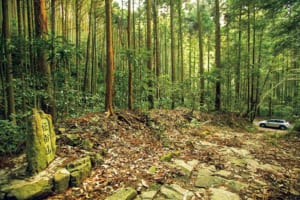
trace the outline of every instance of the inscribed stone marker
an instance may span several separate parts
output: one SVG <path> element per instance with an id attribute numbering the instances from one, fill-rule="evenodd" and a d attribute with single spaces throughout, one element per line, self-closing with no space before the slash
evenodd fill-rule
<path id="1" fill-rule="evenodd" d="M 54 158 L 56 150 L 56 137 L 52 123 L 51 115 L 45 114 L 42 110 L 33 109 L 32 128 L 32 132 L 29 132 L 27 136 L 26 153 L 28 164 L 27 170 L 31 174 L 37 173 L 45 169 Z"/>

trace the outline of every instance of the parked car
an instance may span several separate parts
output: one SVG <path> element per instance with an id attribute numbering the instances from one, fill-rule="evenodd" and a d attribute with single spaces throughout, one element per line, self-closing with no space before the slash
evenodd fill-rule
<path id="1" fill-rule="evenodd" d="M 291 125 L 286 120 L 280 119 L 271 119 L 267 120 L 261 121 L 258 123 L 260 127 L 261 127 L 278 128 L 282 130 L 290 129 L 291 127 Z"/>

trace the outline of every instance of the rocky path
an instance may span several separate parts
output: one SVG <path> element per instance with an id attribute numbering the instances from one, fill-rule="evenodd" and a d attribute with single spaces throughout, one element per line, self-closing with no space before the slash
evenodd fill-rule
<path id="1" fill-rule="evenodd" d="M 161 200 L 165 199 L 180 200 L 227 200 L 243 199 L 247 200 L 256 199 L 300 199 L 300 138 L 286 137 L 287 132 L 273 129 L 262 129 L 232 114 L 207 114 L 185 110 L 155 110 L 145 113 L 121 111 L 115 117 L 107 119 L 103 113 L 93 113 L 77 118 L 69 120 L 57 126 L 57 147 L 56 158 L 47 169 L 36 177 L 45 184 L 46 193 L 40 191 L 41 183 L 25 175 L 26 164 L 24 154 L 16 159 L 9 159 L 1 165 L 6 167 L 0 170 L 0 191 L 8 179 L 4 174 L 9 174 L 10 178 L 17 179 L 18 190 L 11 184 L 11 190 L 29 197 L 28 192 L 34 193 L 30 196 L 44 196 L 51 194 L 45 199 L 52 200 L 77 200 L 81 199 L 114 200 Z M 82 177 L 67 190 L 56 190 L 57 194 L 51 189 L 53 184 L 52 175 L 58 169 L 64 170 L 74 162 L 91 157 L 93 166 L 90 176 L 82 182 Z M 19 185 L 27 183 L 27 191 L 23 191 Z M 6 199 L 7 196 L 0 193 L 0 199 Z M 92 167 L 89 163 L 89 172 Z"/>
<path id="2" fill-rule="evenodd" d="M 94 114 L 68 121 L 60 127 L 60 134 L 58 156 L 65 157 L 78 157 L 89 152 L 95 152 L 103 154 L 103 163 L 96 165 L 90 177 L 83 182 L 82 186 L 70 188 L 63 193 L 51 196 L 46 199 L 104 199 L 111 200 L 152 199 L 156 200 L 165 199 L 181 200 L 196 199 L 228 200 L 243 199 L 300 199 L 300 179 L 299 175 L 300 169 L 300 140 L 296 138 L 284 138 L 286 132 L 269 129 L 255 129 L 243 120 L 231 115 L 209 115 L 183 110 L 169 111 L 158 110 L 143 114 L 122 112 L 114 119 L 105 119 L 101 114 Z M 80 142 L 71 143 L 75 135 Z M 91 145 L 83 145 L 87 143 Z"/>

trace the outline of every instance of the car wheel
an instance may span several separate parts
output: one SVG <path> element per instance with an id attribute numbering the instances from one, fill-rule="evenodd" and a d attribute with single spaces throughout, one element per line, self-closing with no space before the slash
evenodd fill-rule
<path id="1" fill-rule="evenodd" d="M 259 126 L 264 128 L 265 127 L 267 126 L 263 123 L 261 124 L 259 124 Z"/>
<path id="2" fill-rule="evenodd" d="M 286 128 L 287 127 L 283 126 L 278 127 L 282 130 L 286 130 Z"/>

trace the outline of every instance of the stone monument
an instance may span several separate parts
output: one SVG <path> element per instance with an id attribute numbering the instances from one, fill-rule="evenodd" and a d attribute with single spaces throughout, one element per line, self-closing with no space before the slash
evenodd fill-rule
<path id="1" fill-rule="evenodd" d="M 28 163 L 27 170 L 29 174 L 34 174 L 44 170 L 55 157 L 56 149 L 56 137 L 52 123 L 52 119 L 51 115 L 47 114 L 40 110 L 34 109 L 33 108 L 32 126 L 32 130 L 27 134 L 26 149 L 26 155 Z"/>

